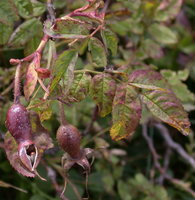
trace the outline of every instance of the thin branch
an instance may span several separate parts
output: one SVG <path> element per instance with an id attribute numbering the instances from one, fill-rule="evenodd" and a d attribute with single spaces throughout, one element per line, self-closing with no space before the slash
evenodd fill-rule
<path id="1" fill-rule="evenodd" d="M 98 114 L 98 108 L 96 105 L 93 111 L 92 117 L 90 122 L 86 128 L 83 133 L 83 135 L 87 135 L 89 133 L 92 128 L 94 123 L 97 118 Z"/>
<path id="2" fill-rule="evenodd" d="M 47 0 L 47 9 L 49 16 L 50 21 L 51 19 L 52 24 L 56 23 L 55 22 L 55 9 L 53 4 L 53 0 Z"/>
<path id="3" fill-rule="evenodd" d="M 50 179 L 54 189 L 55 189 L 56 193 L 60 196 L 61 192 L 61 188 L 57 182 L 56 177 L 56 171 L 51 168 L 52 167 L 46 166 L 47 172 L 47 174 Z M 61 196 L 61 199 L 64 200 L 68 200 L 65 196 Z"/>
<path id="4" fill-rule="evenodd" d="M 171 155 L 172 152 L 170 147 L 168 146 L 165 153 L 163 167 L 163 171 L 164 171 L 161 175 L 157 180 L 157 182 L 161 185 L 163 185 L 164 179 L 166 179 L 166 175 L 168 175 L 166 173 L 168 169 L 170 161 Z"/>
<path id="5" fill-rule="evenodd" d="M 159 159 L 160 157 L 156 151 L 155 146 L 154 148 L 153 140 L 148 136 L 147 129 L 147 124 L 143 124 L 145 125 L 142 125 L 142 132 L 143 136 L 145 139 L 152 154 L 154 162 L 155 167 L 158 169 L 159 169 L 160 172 L 163 172 L 162 168 L 159 162 Z"/>
<path id="6" fill-rule="evenodd" d="M 64 109 L 64 104 L 61 102 L 59 102 L 60 116 L 60 121 L 61 125 L 67 125 L 68 124 L 66 120 Z"/>
<path id="7" fill-rule="evenodd" d="M 40 85 L 45 92 L 45 93 L 49 94 L 49 91 L 48 90 L 41 79 L 38 77 L 38 81 Z"/>
<path id="8" fill-rule="evenodd" d="M 165 178 L 171 182 L 173 184 L 179 187 L 190 194 L 194 197 L 195 197 L 195 191 L 190 188 L 189 184 L 186 183 L 178 179 L 173 178 L 167 175 L 166 176 Z"/>
<path id="9" fill-rule="evenodd" d="M 22 59 L 10 59 L 10 64 L 15 65 L 17 65 L 23 62 L 29 62 L 33 60 L 36 56 L 40 56 L 40 55 L 42 52 L 50 37 L 49 36 L 45 34 L 42 39 L 38 47 L 35 52 L 34 52 L 28 56 Z"/>
<path id="10" fill-rule="evenodd" d="M 105 17 L 106 10 L 107 10 L 110 3 L 110 0 L 105 0 L 104 8 L 101 10 L 101 13 L 105 14 L 104 15 Z"/>
<path id="11" fill-rule="evenodd" d="M 195 169 L 195 159 L 186 152 L 181 145 L 173 141 L 169 133 L 167 128 L 162 124 L 158 123 L 159 124 L 154 124 L 154 125 L 159 131 L 161 135 L 164 139 L 169 147 L 175 150 L 186 162 L 190 164 L 193 169 Z"/>
<path id="12" fill-rule="evenodd" d="M 82 199 L 78 190 L 75 185 L 76 184 L 73 184 L 71 180 L 66 177 L 65 176 L 67 183 L 69 183 L 73 190 L 78 200 L 82 200 Z"/>
<path id="13" fill-rule="evenodd" d="M 162 167 L 159 161 L 159 157 L 155 149 L 152 139 L 148 136 L 147 131 L 147 126 L 145 123 L 142 127 L 142 133 L 147 143 L 152 154 L 154 160 L 155 166 L 161 174 L 162 177 L 170 182 L 176 186 L 178 186 L 182 189 L 190 194 L 194 197 L 195 197 L 195 191 L 190 188 L 190 185 L 178 179 L 172 177 L 166 173 L 169 164 L 170 158 L 170 152 L 167 152 L 166 154 L 166 158 L 164 161 L 164 167 Z M 168 131 L 164 125 L 160 124 L 155 124 L 154 126 L 160 130 L 161 134 L 164 138 L 167 143 L 170 147 L 171 148 L 175 149 L 180 155 L 184 156 L 187 161 L 190 162 L 191 158 L 190 160 L 189 157 L 192 158 L 186 153 L 181 146 L 173 141 L 168 132 Z M 185 155 L 187 154 L 187 156 Z"/>

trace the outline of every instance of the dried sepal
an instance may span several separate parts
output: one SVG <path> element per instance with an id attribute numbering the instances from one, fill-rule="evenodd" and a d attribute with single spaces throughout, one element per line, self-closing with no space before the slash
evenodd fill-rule
<path id="1" fill-rule="evenodd" d="M 29 170 L 33 172 L 37 166 L 38 164 L 37 160 L 38 156 L 38 151 L 36 146 L 31 142 L 25 141 L 25 142 L 20 144 L 18 147 L 18 153 L 20 160 L 25 167 Z"/>
<path id="2" fill-rule="evenodd" d="M 37 68 L 34 70 L 38 73 L 38 77 L 44 79 L 49 78 L 51 75 L 51 71 L 49 69 L 43 68 Z"/>
<path id="3" fill-rule="evenodd" d="M 5 147 L 5 151 L 8 159 L 11 165 L 16 171 L 24 176 L 31 177 L 35 177 L 35 173 L 32 171 L 31 171 L 22 163 L 18 153 L 18 145 L 12 136 L 8 131 L 5 135 L 4 141 Z"/>

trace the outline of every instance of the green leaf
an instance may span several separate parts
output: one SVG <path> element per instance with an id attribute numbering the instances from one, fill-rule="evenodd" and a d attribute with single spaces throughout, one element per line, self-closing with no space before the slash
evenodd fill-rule
<path id="1" fill-rule="evenodd" d="M 110 113 L 112 110 L 112 104 L 115 93 L 116 87 L 116 83 L 115 81 L 110 74 L 103 73 L 99 75 L 95 75 L 92 79 L 91 85 L 90 88 L 90 94 L 94 101 L 98 106 L 99 107 L 100 115 L 103 117 Z"/>
<path id="2" fill-rule="evenodd" d="M 183 70 L 179 70 L 177 73 L 178 78 L 182 81 L 186 81 L 189 76 L 189 72 L 190 74 L 189 69 L 185 69 Z"/>
<path id="3" fill-rule="evenodd" d="M 170 1 L 166 1 L 166 4 L 163 0 L 157 9 L 155 15 L 155 20 L 159 21 L 163 21 L 163 22 L 168 20 L 173 19 L 177 16 L 181 8 L 183 1 L 184 0 L 168 0 Z"/>
<path id="4" fill-rule="evenodd" d="M 121 36 L 123 36 L 128 35 L 126 34 L 130 31 L 129 28 L 130 21 L 129 19 L 125 19 L 125 20 L 116 21 L 116 22 L 110 24 L 110 26 L 113 31 Z"/>
<path id="5" fill-rule="evenodd" d="M 105 50 L 104 46 L 100 40 L 96 38 L 92 37 L 89 41 L 88 45 L 89 49 L 90 53 L 91 52 L 93 64 L 96 66 L 94 67 L 106 67 L 107 63 L 106 51 Z"/>
<path id="6" fill-rule="evenodd" d="M 37 31 L 41 30 L 42 26 L 40 21 L 35 18 L 28 20 L 23 23 L 19 26 L 17 28 L 13 33 L 10 38 L 9 43 L 12 46 L 22 46 L 26 44 L 29 40 L 37 34 Z"/>
<path id="7" fill-rule="evenodd" d="M 36 17 L 41 15 L 45 12 L 46 8 L 46 4 L 42 3 L 38 1 L 34 1 L 32 2 L 33 12 L 33 16 Z"/>
<path id="8" fill-rule="evenodd" d="M 145 85 L 152 85 L 166 89 L 167 90 L 159 90 L 153 89 L 155 90 L 142 89 L 140 97 L 142 102 L 147 105 L 148 109 L 150 110 L 153 115 L 172 126 L 179 130 L 179 131 L 185 135 L 188 135 L 190 131 L 190 124 L 187 113 L 185 111 L 181 103 L 177 98 L 170 88 L 169 84 L 165 80 L 160 73 L 152 70 L 135 70 L 129 77 L 129 82 L 137 83 Z"/>
<path id="9" fill-rule="evenodd" d="M 49 90 L 50 90 L 50 94 L 53 91 L 60 80 L 65 73 L 67 69 L 70 65 L 75 65 L 76 63 L 77 58 L 78 56 L 78 52 L 76 50 L 72 49 L 70 50 L 64 51 L 57 59 L 55 65 L 55 67 L 53 73 L 54 76 Z"/>
<path id="10" fill-rule="evenodd" d="M 37 98 L 35 98 L 31 100 L 27 108 L 28 109 L 35 111 L 37 113 L 38 113 L 41 123 L 42 122 L 45 120 L 47 120 L 51 118 L 52 114 L 52 101 L 50 100 L 45 100 Z"/>
<path id="11" fill-rule="evenodd" d="M 142 110 L 140 101 L 138 97 L 138 93 L 135 87 L 130 86 L 126 83 L 122 83 L 117 86 L 117 88 L 113 103 L 112 116 L 113 125 L 112 126 L 110 132 L 111 137 L 115 140 L 119 140 L 125 138 L 130 135 L 132 135 L 139 123 L 141 116 L 141 110 Z"/>
<path id="12" fill-rule="evenodd" d="M 68 66 L 67 70 L 66 71 L 65 78 L 66 76 L 66 85 L 64 93 L 64 94 L 66 97 L 72 84 L 74 79 L 74 70 L 78 57 L 78 53 L 77 53 L 73 60 L 72 60 Z"/>
<path id="13" fill-rule="evenodd" d="M 30 39 L 26 45 L 25 44 L 24 51 L 25 55 L 27 56 L 34 52 L 36 50 L 40 43 L 41 42 L 41 38 L 42 34 L 38 34 L 40 35 L 36 35 Z"/>
<path id="14" fill-rule="evenodd" d="M 130 194 L 129 185 L 124 182 L 120 180 L 118 182 L 117 189 L 118 187 L 118 192 L 122 200 L 132 200 L 132 198 Z"/>
<path id="15" fill-rule="evenodd" d="M 13 2 L 9 0 L 1 0 L 0 3 L 0 22 L 4 24 L 11 25 L 9 26 L 13 25 L 13 23 L 19 19 L 17 10 Z"/>
<path id="16" fill-rule="evenodd" d="M 13 29 L 12 26 L 9 26 L 0 22 L 0 45 L 3 45 L 7 43 L 11 34 Z"/>
<path id="17" fill-rule="evenodd" d="M 144 40 L 141 44 L 141 48 L 140 46 L 142 52 L 144 53 L 142 54 L 147 54 L 148 57 L 155 58 L 161 58 L 163 55 L 163 53 L 160 45 L 154 41 L 150 39 L 148 39 Z"/>
<path id="18" fill-rule="evenodd" d="M 136 12 L 141 5 L 141 0 L 135 0 L 137 1 L 133 0 L 116 0 L 119 2 L 123 3 L 125 7 L 126 7 L 132 11 L 132 12 Z"/>
<path id="19" fill-rule="evenodd" d="M 107 28 L 103 30 L 102 29 L 101 33 L 105 46 L 109 49 L 110 49 L 114 57 L 116 55 L 118 46 L 118 39 L 115 33 L 111 30 Z"/>
<path id="20" fill-rule="evenodd" d="M 88 93 L 89 91 L 89 86 L 91 79 L 91 77 L 88 73 L 87 75 L 84 71 L 84 73 L 80 73 L 75 75 L 74 80 L 69 91 L 69 96 L 77 101 L 80 101 L 84 99 Z"/>
<path id="21" fill-rule="evenodd" d="M 177 43 L 178 39 L 177 34 L 174 32 L 169 28 L 167 26 L 155 23 L 151 25 L 148 30 L 151 35 L 155 40 L 161 44 L 168 45 Z"/>
<path id="22" fill-rule="evenodd" d="M 145 196 L 144 200 L 170 200 L 168 195 L 165 189 L 161 186 L 156 186 L 153 184 L 148 180 L 142 174 L 138 173 L 139 174 L 136 174 L 134 178 L 128 180 L 127 185 L 129 185 L 130 191 L 133 197 L 136 199 L 138 193 L 139 195 L 141 194 Z"/>
<path id="23" fill-rule="evenodd" d="M 189 71 L 187 70 L 179 71 L 177 72 L 169 70 L 161 70 L 161 74 L 165 77 L 171 86 L 173 90 L 173 91 L 180 100 L 185 103 L 194 103 L 195 101 L 195 95 L 188 89 L 186 84 L 182 83 L 181 79 L 182 80 L 185 81 L 187 78 L 189 74 Z"/>
<path id="24" fill-rule="evenodd" d="M 53 2 L 53 4 L 56 9 L 60 9 L 66 6 L 67 4 L 67 2 L 66 1 L 56 0 Z"/>
<path id="25" fill-rule="evenodd" d="M 44 31 L 50 36 L 56 38 L 65 38 L 70 39 L 85 38 L 89 34 L 89 30 L 92 28 L 91 25 L 89 25 L 85 23 L 75 19 L 68 17 L 67 17 L 62 20 L 57 20 L 54 27 L 48 20 L 45 24 L 45 29 Z"/>
<path id="26" fill-rule="evenodd" d="M 33 10 L 32 3 L 31 4 L 30 0 L 14 0 L 16 6 L 18 10 L 20 16 L 26 19 L 30 18 L 32 14 Z"/>
<path id="27" fill-rule="evenodd" d="M 39 115 L 35 112 L 34 111 L 30 111 L 30 118 L 32 129 L 33 136 L 34 140 L 34 142 L 39 151 L 39 157 L 43 154 L 45 150 L 52 148 L 54 146 L 52 140 L 51 136 L 50 138 L 50 133 L 42 126 L 41 121 L 40 115 Z M 50 106 L 51 108 L 51 105 Z"/>

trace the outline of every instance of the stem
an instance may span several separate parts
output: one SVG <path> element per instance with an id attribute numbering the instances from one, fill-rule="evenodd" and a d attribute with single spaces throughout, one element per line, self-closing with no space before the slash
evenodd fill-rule
<path id="1" fill-rule="evenodd" d="M 98 114 L 98 106 L 95 106 L 94 110 L 93 111 L 92 117 L 90 122 L 87 126 L 83 133 L 83 135 L 87 135 L 92 128 L 94 123 L 97 118 Z"/>
<path id="2" fill-rule="evenodd" d="M 110 3 L 110 0 L 106 0 L 105 5 L 104 3 L 104 7 L 101 11 L 101 13 L 103 13 L 105 17 L 105 15 L 106 11 Z"/>
<path id="3" fill-rule="evenodd" d="M 49 37 L 49 36 L 45 34 L 42 39 L 38 47 L 35 52 L 26 57 L 22 59 L 10 59 L 10 64 L 15 65 L 19 64 L 23 62 L 28 62 L 32 61 L 35 57 L 41 54 L 44 48 L 48 41 Z"/>
<path id="4" fill-rule="evenodd" d="M 36 53 L 37 53 L 41 54 L 43 50 L 49 39 L 49 36 L 45 34 L 42 39 L 36 51 Z"/>
<path id="5" fill-rule="evenodd" d="M 66 120 L 64 109 L 64 106 L 62 102 L 59 102 L 60 115 L 60 119 L 61 125 L 67 125 L 68 124 Z"/>
<path id="6" fill-rule="evenodd" d="M 47 0 L 47 9 L 49 16 L 50 19 L 53 24 L 55 23 L 55 13 L 53 4 L 53 0 Z"/>
<path id="7" fill-rule="evenodd" d="M 86 72 L 96 74 L 101 74 L 102 72 L 95 71 L 91 70 L 75 70 L 74 73 L 85 73 Z"/>
<path id="8" fill-rule="evenodd" d="M 41 79 L 39 78 L 38 77 L 38 81 L 40 85 L 45 92 L 45 93 L 49 94 L 49 91 L 48 90 Z"/>
<path id="9" fill-rule="evenodd" d="M 14 86 L 14 103 L 16 104 L 20 103 L 20 102 L 19 98 L 21 94 L 20 91 L 20 80 L 21 72 L 20 74 L 21 70 L 21 64 L 20 62 L 17 66 L 15 75 Z"/>

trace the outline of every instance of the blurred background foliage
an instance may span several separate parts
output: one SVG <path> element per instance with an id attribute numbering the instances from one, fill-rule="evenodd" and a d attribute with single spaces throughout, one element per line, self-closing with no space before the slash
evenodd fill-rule
<path id="1" fill-rule="evenodd" d="M 167 126 L 169 132 L 174 141 L 182 146 L 190 156 L 195 157 L 195 140 L 193 131 L 195 126 L 195 7 L 195 0 L 138 0 L 110 0 L 105 19 L 106 25 L 118 36 L 118 51 L 110 56 L 108 64 L 122 71 L 129 72 L 141 66 L 149 66 L 161 72 L 170 84 L 178 98 L 182 101 L 184 107 L 189 113 L 190 120 L 192 124 L 192 133 L 187 137 L 182 135 L 176 130 Z M 89 199 L 96 200 L 103 200 L 107 199 L 118 200 L 195 200 L 195 187 L 194 168 L 188 163 L 176 152 L 171 149 L 171 156 L 165 172 L 172 178 L 160 180 L 162 175 L 155 167 L 153 158 L 146 142 L 142 134 L 143 128 L 139 127 L 132 138 L 116 142 L 112 141 L 109 135 L 109 128 L 111 124 L 111 116 L 92 118 L 97 108 L 89 97 L 79 103 L 75 103 L 70 106 L 66 106 L 66 113 L 68 121 L 76 126 L 83 134 L 82 145 L 95 149 L 95 159 L 89 176 L 88 185 Z M 0 131 L 1 135 L 0 164 L 0 199 L 41 200 L 50 200 L 59 199 L 59 193 L 62 189 L 64 183 L 61 173 L 60 159 L 63 153 L 58 147 L 46 151 L 44 158 L 38 169 L 41 175 L 47 178 L 48 182 L 23 177 L 15 172 L 7 160 L 3 147 L 3 139 L 6 129 L 4 124 L 6 112 L 13 100 L 12 90 L 15 68 L 9 64 L 9 58 L 22 58 L 33 52 L 37 47 L 42 36 L 42 24 L 47 17 L 45 0 L 0 0 Z M 79 199 L 81 195 L 87 197 L 85 182 L 85 177 L 79 167 L 75 167 L 70 170 L 68 185 L 64 196 L 71 200 Z M 50 132 L 56 145 L 55 133 L 59 125 L 58 118 L 58 106 L 55 102 L 43 112 L 49 120 L 44 121 L 44 125 Z M 165 161 L 167 146 L 158 130 L 149 124 L 148 135 L 152 140 L 157 151 L 160 156 L 159 161 L 162 165 Z M 60 16 L 86 4 L 85 0 L 54 0 L 54 6 L 56 10 L 56 15 Z M 76 66 L 77 69 L 93 69 L 90 55 L 83 54 L 79 59 Z M 67 42 L 62 40 L 56 40 L 55 43 L 58 53 L 67 47 Z M 154 118 L 145 110 L 142 119 L 142 124 Z M 46 65 L 49 48 L 46 46 L 42 65 Z M 20 187 L 27 192 L 18 191 Z M 23 103 L 27 105 L 26 101 L 22 99 Z M 91 123 L 90 131 L 88 130 Z"/>

